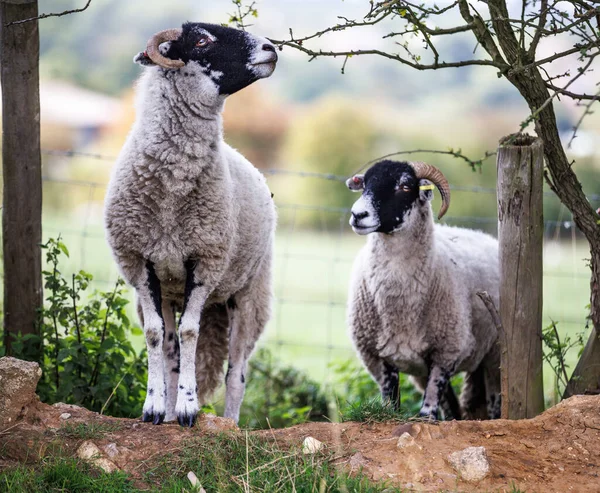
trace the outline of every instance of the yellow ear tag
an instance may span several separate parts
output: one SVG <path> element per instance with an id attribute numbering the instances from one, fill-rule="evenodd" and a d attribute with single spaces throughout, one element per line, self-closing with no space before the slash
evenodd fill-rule
<path id="1" fill-rule="evenodd" d="M 429 184 L 431 185 L 424 185 L 419 187 L 420 190 L 434 190 L 434 188 L 435 188 L 433 184 Z"/>

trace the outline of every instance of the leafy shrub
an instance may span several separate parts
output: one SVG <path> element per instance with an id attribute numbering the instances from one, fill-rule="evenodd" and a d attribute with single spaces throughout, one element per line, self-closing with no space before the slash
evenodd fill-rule
<path id="1" fill-rule="evenodd" d="M 312 379 L 304 372 L 274 359 L 268 349 L 262 348 L 255 353 L 249 364 L 248 381 L 246 394 L 240 415 L 240 424 L 250 428 L 276 428 L 290 426 L 308 421 L 322 421 L 326 419 L 329 413 L 328 399 L 321 385 Z"/>
<path id="2" fill-rule="evenodd" d="M 146 368 L 146 356 L 144 352 L 136 353 L 130 342 L 130 334 L 142 334 L 140 328 L 132 324 L 126 314 L 125 307 L 129 301 L 124 297 L 125 285 L 120 278 L 111 292 L 93 292 L 83 304 L 80 300 L 92 282 L 92 275 L 84 271 L 80 271 L 67 280 L 58 269 L 61 255 L 69 256 L 68 249 L 58 237 L 41 246 L 46 250 L 46 268 L 43 272 L 45 296 L 45 304 L 39 315 L 39 335 L 30 334 L 17 337 L 12 346 L 14 356 L 32 360 L 27 349 L 41 338 L 43 345 L 42 376 L 36 389 L 42 401 L 49 403 L 62 402 L 79 405 L 95 411 L 117 416 L 135 416 L 140 414 L 145 394 Z"/>

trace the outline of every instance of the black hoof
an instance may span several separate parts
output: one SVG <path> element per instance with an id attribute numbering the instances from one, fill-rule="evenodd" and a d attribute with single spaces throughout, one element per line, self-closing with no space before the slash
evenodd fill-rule
<path id="1" fill-rule="evenodd" d="M 165 413 L 156 414 L 148 412 L 144 412 L 142 418 L 143 422 L 151 422 L 155 425 L 159 425 L 163 422 L 165 417 Z"/>
<path id="2" fill-rule="evenodd" d="M 419 412 L 418 417 L 422 419 L 426 419 L 432 421 L 436 421 L 438 420 L 437 413 L 431 413 Z"/>
<path id="3" fill-rule="evenodd" d="M 178 420 L 179 424 L 183 427 L 193 427 L 195 423 L 196 419 L 196 414 L 179 414 L 178 416 Z"/>

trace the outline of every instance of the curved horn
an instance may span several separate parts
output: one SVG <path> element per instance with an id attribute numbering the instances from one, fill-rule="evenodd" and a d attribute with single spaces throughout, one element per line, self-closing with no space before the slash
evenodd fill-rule
<path id="1" fill-rule="evenodd" d="M 156 64 L 164 68 L 171 69 L 177 69 L 182 67 L 186 64 L 181 60 L 174 60 L 164 57 L 159 50 L 159 45 L 164 42 L 178 39 L 182 33 L 182 29 L 167 29 L 169 30 L 164 30 L 157 33 L 148 40 L 146 52 L 149 58 Z"/>
<path id="2" fill-rule="evenodd" d="M 438 216 L 438 220 L 442 218 L 449 208 L 450 202 L 450 188 L 447 180 L 440 170 L 433 166 L 422 162 L 411 162 L 410 164 L 413 168 L 418 179 L 425 179 L 429 180 L 436 185 L 441 195 L 442 203 Z"/>

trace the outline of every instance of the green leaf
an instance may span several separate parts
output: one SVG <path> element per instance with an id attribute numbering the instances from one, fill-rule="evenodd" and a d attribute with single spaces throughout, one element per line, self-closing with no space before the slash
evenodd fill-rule
<path id="1" fill-rule="evenodd" d="M 67 257 L 71 256 L 69 254 L 69 252 L 66 246 L 63 242 L 59 241 L 56 242 L 57 246 Z"/>

